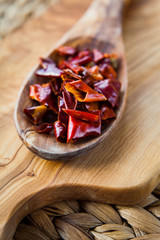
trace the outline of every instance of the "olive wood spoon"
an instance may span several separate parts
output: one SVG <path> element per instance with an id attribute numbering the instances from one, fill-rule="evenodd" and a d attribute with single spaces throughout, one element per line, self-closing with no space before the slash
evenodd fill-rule
<path id="1" fill-rule="evenodd" d="M 101 136 L 85 140 L 75 143 L 66 144 L 66 143 L 58 143 L 53 135 L 35 133 L 33 124 L 27 119 L 22 110 L 26 107 L 32 106 L 32 101 L 29 97 L 29 85 L 37 83 L 35 76 L 35 71 L 41 66 L 37 65 L 28 76 L 21 88 L 15 110 L 15 124 L 19 135 L 24 144 L 35 154 L 45 159 L 52 160 L 60 159 L 59 160 L 69 159 L 80 154 L 86 153 L 105 139 L 109 137 L 114 128 L 117 126 L 122 115 L 125 107 L 128 81 L 127 76 L 127 69 L 125 57 L 124 48 L 122 37 L 122 12 L 124 0 L 94 0 L 87 11 L 72 29 L 65 34 L 62 38 L 46 56 L 55 59 L 55 49 L 61 45 L 66 45 L 77 46 L 81 49 L 87 47 L 91 49 L 96 48 L 103 52 L 117 53 L 120 59 L 120 66 L 118 74 L 119 81 L 121 82 L 120 105 L 116 112 L 117 116 L 115 120 L 104 129 Z"/>

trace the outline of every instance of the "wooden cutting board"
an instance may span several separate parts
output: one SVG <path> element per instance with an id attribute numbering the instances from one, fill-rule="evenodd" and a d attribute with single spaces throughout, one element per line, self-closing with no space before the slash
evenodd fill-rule
<path id="1" fill-rule="evenodd" d="M 0 56 L 1 60 L 0 69 L 0 94 L 1 98 L 0 105 L 0 122 L 1 126 L 0 135 L 0 212 L 0 240 L 11 239 L 17 225 L 22 218 L 31 211 L 51 202 L 69 199 L 84 199 L 119 204 L 133 204 L 139 201 L 148 195 L 159 182 L 160 178 L 160 78 L 160 2 L 156 0 L 133 0 L 125 19 L 124 29 L 124 33 L 129 76 L 128 101 L 124 115 L 119 125 L 110 137 L 90 153 L 86 155 L 67 162 L 50 162 L 39 158 L 33 155 L 22 143 L 18 137 L 14 124 L 13 113 L 19 89 L 24 79 L 33 66 L 37 63 L 39 56 L 44 56 L 46 53 L 54 44 L 78 19 L 86 9 L 91 1 L 89 0 L 82 1 L 64 0 L 47 11 L 44 15 L 37 19 L 29 20 L 25 25 L 6 37 L 1 43 Z"/>

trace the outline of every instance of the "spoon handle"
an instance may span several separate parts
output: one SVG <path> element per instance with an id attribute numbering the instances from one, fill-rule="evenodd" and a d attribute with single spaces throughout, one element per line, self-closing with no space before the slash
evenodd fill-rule
<path id="1" fill-rule="evenodd" d="M 122 12 L 125 0 L 94 0 L 88 9 L 78 22 L 74 26 L 67 34 L 63 40 L 80 37 L 93 37 L 100 40 L 112 42 L 113 38 L 117 39 L 121 34 L 121 28 Z"/>

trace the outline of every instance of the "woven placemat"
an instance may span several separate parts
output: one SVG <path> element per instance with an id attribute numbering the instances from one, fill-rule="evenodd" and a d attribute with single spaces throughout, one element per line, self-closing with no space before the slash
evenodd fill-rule
<path id="1" fill-rule="evenodd" d="M 130 206 L 126 206 L 112 205 L 94 202 L 84 201 L 78 201 L 74 200 L 55 203 L 45 206 L 42 208 L 33 212 L 22 220 L 17 229 L 13 238 L 15 240 L 52 240 L 56 239 L 73 240 L 80 240 L 78 239 L 87 240 L 93 239 L 100 240 L 118 240 L 137 239 L 141 240 L 145 239 L 150 240 L 156 240 L 160 239 L 160 184 L 148 197 L 136 205 Z"/>

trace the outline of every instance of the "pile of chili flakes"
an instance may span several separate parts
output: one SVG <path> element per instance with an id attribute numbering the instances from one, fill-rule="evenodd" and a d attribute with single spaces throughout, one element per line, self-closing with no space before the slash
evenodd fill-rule
<path id="1" fill-rule="evenodd" d="M 119 104 L 119 97 L 121 85 L 117 77 L 118 59 L 116 55 L 114 54 L 103 53 L 96 49 L 92 51 L 88 49 L 80 50 L 70 46 L 60 46 L 56 51 L 58 61 L 55 63 L 51 58 L 41 58 L 40 61 L 41 68 L 36 71 L 36 77 L 42 79 L 47 83 L 30 85 L 30 90 L 29 97 L 37 102 L 38 106 L 29 107 L 24 109 L 24 112 L 32 123 L 36 125 L 35 131 L 39 133 L 51 133 L 53 130 L 57 141 L 70 143 L 91 136 L 100 136 L 102 126 L 107 125 L 110 119 L 114 119 L 116 116 L 115 110 Z"/>

